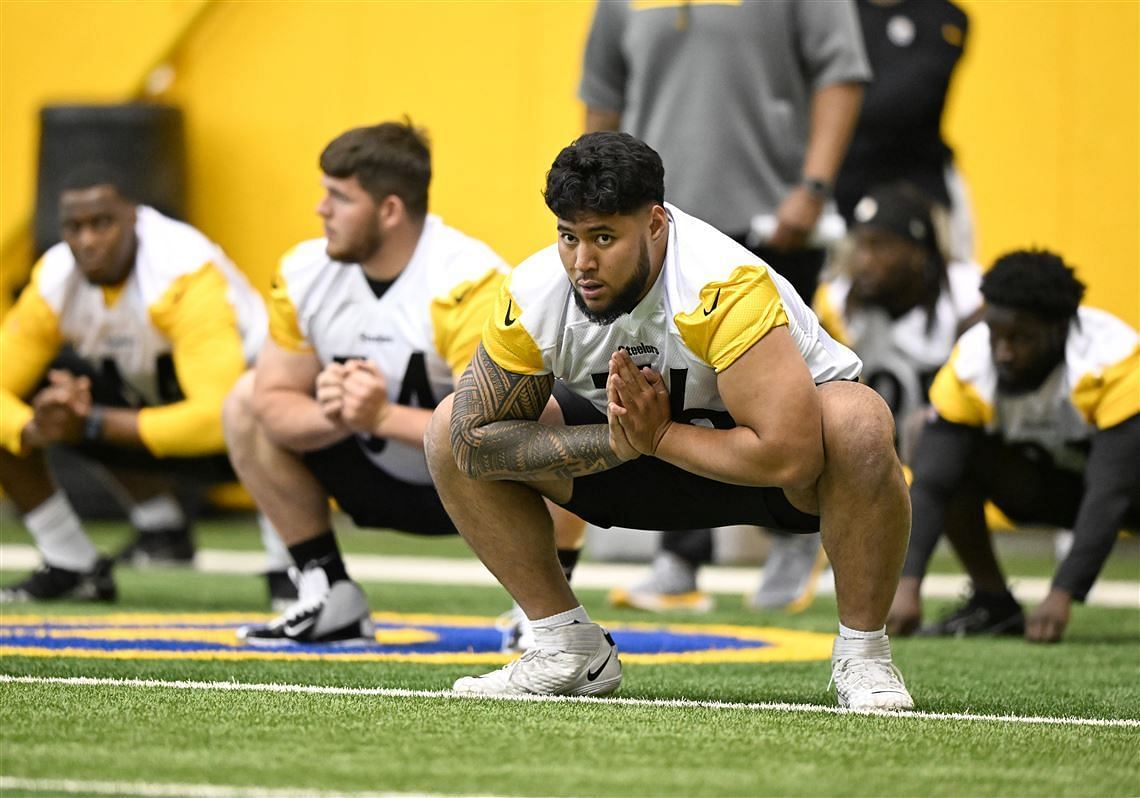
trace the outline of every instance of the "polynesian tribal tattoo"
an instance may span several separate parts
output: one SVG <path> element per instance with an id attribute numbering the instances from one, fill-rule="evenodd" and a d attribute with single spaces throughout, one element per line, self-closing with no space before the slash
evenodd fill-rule
<path id="1" fill-rule="evenodd" d="M 551 426 L 537 422 L 550 396 L 554 380 L 552 375 L 520 375 L 509 372 L 497 365 L 480 344 L 469 367 L 460 378 L 454 397 L 450 431 L 452 448 L 461 471 L 475 478 L 489 480 L 539 481 L 555 478 L 571 478 L 608 470 L 624 462 L 611 450 L 607 425 Z"/>

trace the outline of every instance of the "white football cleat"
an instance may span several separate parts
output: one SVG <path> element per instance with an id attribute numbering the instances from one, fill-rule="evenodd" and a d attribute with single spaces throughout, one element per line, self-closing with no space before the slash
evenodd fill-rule
<path id="1" fill-rule="evenodd" d="M 899 671 L 892 661 L 888 636 L 873 640 L 850 640 L 837 636 L 833 646 L 832 663 L 832 682 L 835 686 L 840 707 L 856 710 L 913 710 L 914 704 Z"/>
<path id="2" fill-rule="evenodd" d="M 472 695 L 565 695 L 574 696 L 611 694 L 619 688 L 622 678 L 622 671 L 617 648 L 609 634 L 597 624 L 577 622 L 553 628 L 534 628 L 535 646 L 504 667 L 481 676 L 459 678 L 452 688 L 458 693 Z"/>

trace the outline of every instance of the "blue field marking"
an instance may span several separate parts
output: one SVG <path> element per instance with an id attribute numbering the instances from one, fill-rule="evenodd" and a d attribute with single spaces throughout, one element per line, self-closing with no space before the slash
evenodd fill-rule
<path id="1" fill-rule="evenodd" d="M 154 659 L 158 658 L 402 660 L 428 662 L 458 662 L 491 661 L 507 656 L 500 653 L 501 636 L 492 619 L 458 616 L 376 614 L 376 642 L 352 646 L 279 644 L 250 648 L 237 639 L 236 628 L 246 623 L 264 622 L 264 617 L 228 615 L 193 615 L 117 614 L 106 616 L 6 616 L 0 619 L 0 655 L 48 657 L 52 656 Z M 636 624 L 611 624 L 607 625 L 625 660 L 651 662 L 782 661 L 826 658 L 831 637 L 810 632 L 737 626 L 695 626 Z"/>

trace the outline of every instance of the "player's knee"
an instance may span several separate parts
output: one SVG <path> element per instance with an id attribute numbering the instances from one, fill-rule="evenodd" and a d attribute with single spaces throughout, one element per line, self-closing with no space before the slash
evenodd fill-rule
<path id="1" fill-rule="evenodd" d="M 232 458 L 242 456 L 251 443 L 255 432 L 257 421 L 253 408 L 254 371 L 250 370 L 243 374 L 237 381 L 223 403 L 222 414 L 223 429 L 228 450 Z"/>
<path id="2" fill-rule="evenodd" d="M 425 456 L 433 477 L 437 479 L 442 469 L 455 467 L 454 457 L 452 453 L 450 437 L 450 428 L 452 405 L 452 395 L 448 395 L 436 407 L 425 432 L 424 443 Z"/>
<path id="3" fill-rule="evenodd" d="M 892 465 L 896 463 L 894 421 L 889 407 L 879 395 L 865 386 L 848 382 L 839 390 L 823 396 L 823 408 L 825 446 L 829 457 L 838 454 L 856 456 L 869 465 L 874 462 L 881 461 Z"/>

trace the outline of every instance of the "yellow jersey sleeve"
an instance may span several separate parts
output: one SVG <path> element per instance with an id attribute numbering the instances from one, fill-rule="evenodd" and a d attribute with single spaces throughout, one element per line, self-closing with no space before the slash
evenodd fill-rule
<path id="1" fill-rule="evenodd" d="M 1106 369 L 1099 375 L 1085 375 L 1073 389 L 1072 401 L 1088 422 L 1100 429 L 1111 428 L 1140 413 L 1140 345 L 1124 359 Z"/>
<path id="2" fill-rule="evenodd" d="M 993 408 L 981 395 L 975 386 L 960 379 L 957 374 L 955 364 L 960 351 L 956 346 L 948 361 L 937 373 L 931 387 L 929 395 L 931 404 L 942 418 L 949 422 L 978 427 L 986 426 L 993 418 Z"/>
<path id="3" fill-rule="evenodd" d="M 269 295 L 268 312 L 269 335 L 275 343 L 288 350 L 296 352 L 310 352 L 312 348 L 300 328 L 295 307 L 289 295 L 286 281 L 279 265 L 273 277 Z"/>
<path id="4" fill-rule="evenodd" d="M 433 298 L 430 310 L 436 349 L 450 366 L 453 374 L 457 377 L 466 369 L 479 343 L 483 328 L 495 304 L 504 275 L 493 267 L 476 280 L 464 281 L 453 288 L 447 296 Z"/>
<path id="5" fill-rule="evenodd" d="M 775 327 L 789 324 L 779 291 L 765 266 L 748 265 L 736 267 L 726 280 L 707 284 L 699 291 L 700 302 L 692 312 L 676 315 L 675 320 L 682 338 L 688 348 L 718 372 L 723 371 Z"/>
<path id="6" fill-rule="evenodd" d="M 139 411 L 139 434 L 146 448 L 158 457 L 171 456 L 189 457 L 215 454 L 225 452 L 221 415 L 223 400 L 245 369 L 242 341 L 234 308 L 227 299 L 228 285 L 222 272 L 212 264 L 206 264 L 200 270 L 179 277 L 150 309 L 151 320 L 171 341 L 175 372 L 186 399 L 165 406 L 146 408 Z"/>
<path id="7" fill-rule="evenodd" d="M 22 454 L 21 432 L 34 415 L 31 407 L 24 401 L 35 388 L 62 345 L 62 337 L 57 316 L 39 290 L 39 277 L 43 260 L 33 270 L 31 282 L 21 293 L 17 302 L 7 314 L 0 329 L 0 445 L 14 454 Z"/>
<path id="8" fill-rule="evenodd" d="M 813 298 L 812 307 L 824 330 L 836 341 L 850 348 L 852 346 L 841 309 L 836 305 L 829 283 L 821 283 L 817 288 Z"/>
<path id="9" fill-rule="evenodd" d="M 534 375 L 548 373 L 539 347 L 520 321 L 524 310 L 515 300 L 510 290 L 510 280 L 503 280 L 494 309 L 484 324 L 482 339 L 483 346 L 493 360 L 502 368 L 515 374 Z"/>

